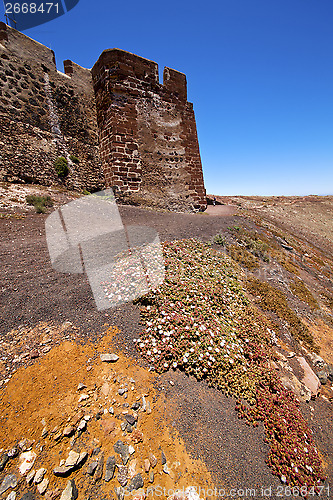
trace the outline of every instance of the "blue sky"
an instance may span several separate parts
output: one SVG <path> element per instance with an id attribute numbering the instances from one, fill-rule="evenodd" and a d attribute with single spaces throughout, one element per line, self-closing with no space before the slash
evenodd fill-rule
<path id="1" fill-rule="evenodd" d="M 92 67 L 103 49 L 117 47 L 156 61 L 160 67 L 160 74 L 166 65 L 186 73 L 188 82 L 188 100 L 194 103 L 204 175 L 207 192 L 223 195 L 282 195 L 333 194 L 333 0 L 227 0 L 196 2 L 170 0 L 166 2 L 129 0 L 125 2 L 113 2 L 109 0 L 80 0 L 79 4 L 67 14 L 44 25 L 25 31 L 27 35 L 52 48 L 56 54 L 58 69 L 63 70 L 62 60 L 70 59 L 85 67 Z"/>

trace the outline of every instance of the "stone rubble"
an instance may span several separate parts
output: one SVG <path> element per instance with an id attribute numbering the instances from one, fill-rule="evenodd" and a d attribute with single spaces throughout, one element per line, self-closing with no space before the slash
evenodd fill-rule
<path id="1" fill-rule="evenodd" d="M 80 494 L 71 474 L 80 471 L 75 477 L 81 488 L 81 482 L 86 480 L 91 485 L 110 484 L 119 500 L 131 492 L 134 500 L 145 500 L 144 488 L 155 481 L 153 469 L 158 467 L 158 461 L 154 453 L 148 451 L 145 457 L 137 453 L 136 445 L 144 440 L 143 432 L 138 427 L 140 421 L 140 413 L 148 412 L 150 404 L 146 394 L 135 394 L 135 384 L 130 392 L 134 397 L 129 404 L 119 398 L 120 392 L 125 395 L 128 391 L 128 386 L 124 379 L 118 376 L 113 379 L 106 379 L 98 387 L 95 383 L 92 389 L 82 382 L 72 390 L 81 390 L 75 416 L 68 417 L 67 421 L 54 425 L 42 418 L 41 442 L 36 443 L 22 438 L 17 447 L 10 447 L 0 456 L 0 469 L 18 467 L 21 475 L 25 476 L 24 483 L 20 483 L 14 474 L 7 474 L 0 487 L 0 494 L 19 485 L 18 490 L 12 492 L 11 500 L 15 500 L 16 494 L 24 487 L 19 500 L 35 500 L 35 492 L 48 500 L 75 500 Z M 108 456 L 98 440 L 92 439 L 96 444 L 89 449 L 85 440 L 90 428 L 87 427 L 88 422 L 101 420 L 101 424 L 108 441 L 112 440 L 120 422 L 123 433 L 123 439 L 114 438 L 112 445 L 115 455 Z M 52 447 L 62 447 L 67 444 L 67 452 L 59 457 L 59 463 L 48 465 L 43 461 L 41 452 L 47 443 Z M 160 469 L 159 474 L 170 473 L 165 453 L 161 450 Z M 64 483 L 61 488 L 54 486 L 54 479 Z M 136 384 L 132 378 L 129 383 Z M 15 458 L 21 449 L 17 461 Z M 50 471 L 51 477 L 47 476 Z M 81 403 L 84 407 L 80 408 Z"/>

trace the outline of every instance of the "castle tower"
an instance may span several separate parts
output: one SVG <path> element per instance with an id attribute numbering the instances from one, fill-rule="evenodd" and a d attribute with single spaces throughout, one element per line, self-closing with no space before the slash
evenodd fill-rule
<path id="1" fill-rule="evenodd" d="M 100 152 L 107 186 L 115 188 L 119 198 L 128 203 L 140 203 L 177 210 L 204 210 L 206 206 L 206 197 L 193 106 L 187 100 L 186 75 L 169 68 L 164 68 L 163 85 L 158 81 L 158 65 L 154 62 L 119 49 L 110 49 L 103 52 L 92 69 L 100 140 Z"/>

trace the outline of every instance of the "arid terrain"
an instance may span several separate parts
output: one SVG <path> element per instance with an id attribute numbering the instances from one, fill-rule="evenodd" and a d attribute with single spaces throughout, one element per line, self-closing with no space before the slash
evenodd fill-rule
<path id="1" fill-rule="evenodd" d="M 274 442 L 269 438 L 268 421 L 258 418 L 254 426 L 234 408 L 247 397 L 239 388 L 242 383 L 227 381 L 224 390 L 209 373 L 201 377 L 194 364 L 190 367 L 179 361 L 162 369 L 150 359 L 146 347 L 137 349 L 139 338 L 148 340 L 147 325 L 156 320 L 159 309 L 149 309 L 143 300 L 102 311 L 97 310 L 87 278 L 84 274 L 62 274 L 52 269 L 45 236 L 45 220 L 51 211 L 81 195 L 59 189 L 37 186 L 2 184 L 0 189 L 1 266 L 0 391 L 0 498 L 29 500 L 35 498 L 88 499 L 125 498 L 131 495 L 139 500 L 144 498 L 197 499 L 193 486 L 201 498 L 242 498 L 250 496 L 275 498 L 300 497 L 301 487 L 290 492 L 285 472 L 277 474 L 278 466 L 267 462 L 269 454 L 279 440 L 276 421 Z M 234 285 L 226 291 L 242 297 L 239 311 L 229 302 L 224 312 L 242 318 L 247 308 L 256 312 L 238 328 L 254 333 L 268 330 L 266 356 L 259 366 L 277 378 L 299 406 L 299 416 L 289 411 L 290 422 L 298 419 L 312 430 L 313 445 L 322 465 L 324 481 L 319 481 L 316 493 L 309 487 L 302 490 L 310 497 L 331 498 L 333 486 L 333 430 L 332 417 L 333 387 L 333 197 L 217 197 L 217 206 L 209 205 L 206 212 L 193 214 L 174 213 L 122 205 L 118 207 L 124 225 L 147 225 L 157 231 L 166 252 L 170 252 L 169 273 L 178 261 L 172 255 L 188 244 L 180 241 L 194 238 L 200 242 L 188 258 L 203 250 L 221 265 L 221 275 L 232 276 Z M 26 203 L 26 195 L 50 196 L 54 204 L 41 214 Z M 197 274 L 197 301 L 193 292 L 187 306 L 196 314 L 204 279 Z M 292 464 L 294 481 L 298 481 L 297 472 L 305 463 Z M 103 361 L 103 353 L 116 355 Z M 173 492 L 184 489 L 184 495 Z"/>

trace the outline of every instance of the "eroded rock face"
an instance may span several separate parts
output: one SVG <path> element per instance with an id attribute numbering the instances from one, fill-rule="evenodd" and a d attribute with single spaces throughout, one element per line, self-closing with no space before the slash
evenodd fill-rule
<path id="1" fill-rule="evenodd" d="M 302 369 L 303 369 L 304 373 L 303 378 L 302 376 L 301 381 L 311 392 L 312 396 L 317 396 L 320 388 L 320 380 L 311 368 L 307 361 L 306 361 L 304 357 L 297 356 L 297 360 Z"/>

